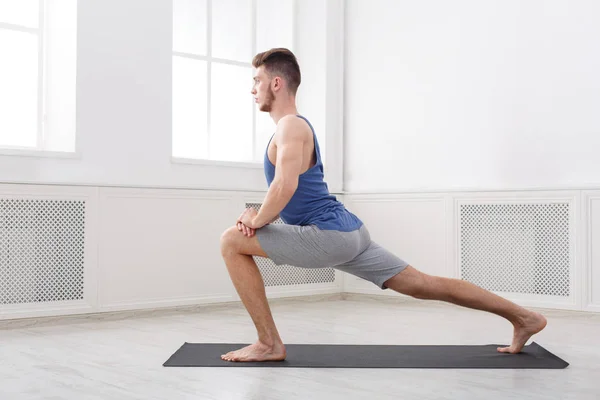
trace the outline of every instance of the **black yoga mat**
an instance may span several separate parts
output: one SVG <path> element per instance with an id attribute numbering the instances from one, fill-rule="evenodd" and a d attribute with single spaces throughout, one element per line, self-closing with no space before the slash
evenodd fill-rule
<path id="1" fill-rule="evenodd" d="M 416 368 L 497 369 L 562 369 L 568 367 L 568 363 L 534 342 L 526 347 L 518 354 L 497 353 L 497 348 L 505 345 L 348 345 L 326 344 L 286 344 L 287 358 L 283 361 L 255 362 L 231 362 L 221 360 L 220 355 L 244 347 L 248 344 L 206 343 L 190 343 L 186 342 L 162 365 L 166 367 L 273 367 L 312 368 Z"/>

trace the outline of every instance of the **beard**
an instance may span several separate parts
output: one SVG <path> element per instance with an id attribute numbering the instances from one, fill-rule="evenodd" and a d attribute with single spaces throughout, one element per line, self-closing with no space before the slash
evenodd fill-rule
<path id="1" fill-rule="evenodd" d="M 266 94 L 264 103 L 260 105 L 260 111 L 264 112 L 268 112 L 272 111 L 272 108 L 275 97 L 274 93 L 270 87 L 269 88 Z"/>

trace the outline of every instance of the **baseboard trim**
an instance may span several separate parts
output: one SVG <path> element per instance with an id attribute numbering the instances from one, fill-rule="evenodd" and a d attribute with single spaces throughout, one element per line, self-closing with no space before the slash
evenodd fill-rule
<path id="1" fill-rule="evenodd" d="M 95 321 L 110 321 L 137 318 L 145 318 L 155 316 L 162 316 L 185 313 L 194 313 L 204 311 L 212 311 L 224 309 L 244 309 L 242 302 L 238 300 L 227 300 L 229 301 L 212 302 L 208 302 L 184 305 L 166 305 L 153 308 L 118 310 L 100 310 L 92 312 L 78 313 L 63 315 L 57 315 L 22 317 L 0 320 L 0 330 L 43 326 L 62 324 L 77 324 Z M 305 302 L 320 302 L 327 301 L 342 300 L 342 292 L 328 294 L 298 295 L 268 299 L 271 306 L 278 305 L 300 301 Z"/>
<path id="2" fill-rule="evenodd" d="M 312 287 L 303 289 L 303 288 L 288 290 L 278 287 L 266 288 L 266 293 L 269 300 L 273 299 L 286 298 L 303 297 L 316 295 L 317 296 L 321 295 L 340 294 L 340 289 L 339 285 L 335 284 L 336 285 L 328 285 L 324 287 L 318 288 Z"/>
<path id="3" fill-rule="evenodd" d="M 151 309 L 157 309 L 192 306 L 206 304 L 216 304 L 232 302 L 238 300 L 230 294 L 223 293 L 216 295 L 208 296 L 188 297 L 165 299 L 158 299 L 139 301 L 134 301 L 118 302 L 103 304 L 98 307 L 98 312 L 114 312 Z"/>
<path id="4" fill-rule="evenodd" d="M 600 305 L 592 304 L 587 304 L 583 309 L 583 311 L 596 313 L 600 313 Z"/>

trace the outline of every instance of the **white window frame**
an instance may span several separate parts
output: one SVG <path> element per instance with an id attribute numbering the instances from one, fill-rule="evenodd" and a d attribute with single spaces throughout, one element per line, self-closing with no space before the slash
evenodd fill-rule
<path id="1" fill-rule="evenodd" d="M 217 63 L 252 68 L 252 63 L 226 59 L 218 58 L 212 56 L 212 6 L 213 0 L 207 0 L 207 22 L 206 26 L 207 44 L 206 51 L 207 55 L 203 56 L 189 53 L 172 51 L 172 57 L 180 57 L 205 61 L 207 62 L 207 125 L 207 139 L 206 144 L 210 158 L 211 115 L 211 99 L 212 63 Z M 178 157 L 173 156 L 173 136 L 171 136 L 171 162 L 176 163 L 231 167 L 240 167 L 262 169 L 264 165 L 258 161 L 246 162 L 248 161 L 227 161 Z M 252 17 L 251 21 L 252 55 L 256 54 L 257 24 L 257 0 L 252 0 Z M 256 107 L 253 107 L 252 118 L 252 157 L 254 157 L 256 150 L 256 128 L 257 112 Z M 252 84 L 249 80 L 249 92 Z"/>
<path id="2" fill-rule="evenodd" d="M 46 53 L 47 43 L 47 15 L 46 11 L 47 7 L 46 0 L 38 0 L 38 28 L 33 28 L 16 24 L 0 22 L 0 29 L 14 31 L 23 32 L 36 35 L 38 36 L 38 76 L 37 83 L 38 87 L 37 112 L 37 137 L 35 147 L 19 146 L 12 146 L 0 144 L 0 155 L 8 155 L 42 157 L 71 158 L 78 158 L 80 155 L 76 131 L 75 138 L 75 152 L 58 152 L 45 150 L 46 132 L 46 124 L 47 116 L 46 112 L 47 98 L 47 82 L 46 78 L 47 60 Z"/>

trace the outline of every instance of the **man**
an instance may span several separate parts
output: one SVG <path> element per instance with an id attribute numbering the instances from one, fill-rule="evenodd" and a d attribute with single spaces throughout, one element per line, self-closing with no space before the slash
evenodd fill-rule
<path id="1" fill-rule="evenodd" d="M 256 71 L 252 93 L 261 112 L 269 112 L 277 127 L 267 147 L 264 162 L 265 173 L 269 188 L 259 213 L 252 209 L 245 210 L 232 227 L 224 232 L 221 238 L 221 251 L 231 279 L 257 330 L 259 340 L 250 346 L 222 355 L 224 361 L 269 361 L 286 359 L 286 350 L 275 324 L 269 307 L 261 274 L 252 256 L 270 257 L 277 265 L 287 264 L 305 268 L 333 267 L 368 280 L 383 289 L 388 289 L 417 298 L 446 301 L 462 306 L 494 313 L 507 319 L 514 327 L 514 335 L 511 346 L 497 349 L 506 353 L 519 353 L 532 335 L 546 327 L 546 320 L 542 315 L 528 310 L 466 281 L 432 276 L 420 272 L 372 241 L 365 225 L 330 194 L 323 178 L 323 168 L 318 141 L 308 120 L 298 114 L 295 99 L 301 76 L 296 57 L 289 50 L 278 48 L 257 54 L 252 61 Z M 280 216 L 286 224 L 269 224 Z"/>

